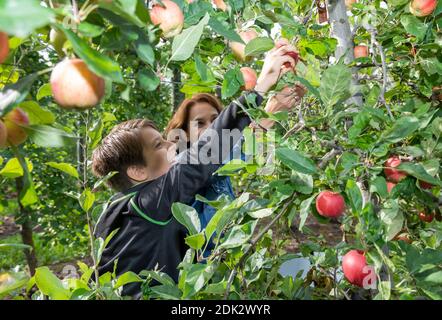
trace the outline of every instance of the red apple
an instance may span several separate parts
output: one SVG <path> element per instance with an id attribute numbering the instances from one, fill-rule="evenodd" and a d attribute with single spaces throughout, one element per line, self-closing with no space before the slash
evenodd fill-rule
<path id="1" fill-rule="evenodd" d="M 230 44 L 229 45 L 235 57 L 240 61 L 244 61 L 246 60 L 245 51 L 246 44 L 247 44 L 252 40 L 258 37 L 258 33 L 253 29 L 248 29 L 250 30 L 243 31 L 238 33 L 242 40 L 243 40 L 245 44 L 244 44 L 237 42 L 230 42 Z"/>
<path id="2" fill-rule="evenodd" d="M 396 186 L 396 183 L 395 183 L 388 181 L 387 182 L 387 187 L 388 193 L 390 193 L 392 189 Z"/>
<path id="3" fill-rule="evenodd" d="M 5 125 L 1 119 L 0 122 L 0 148 L 5 148 L 7 145 L 7 129 Z"/>
<path id="4" fill-rule="evenodd" d="M 293 66 L 288 62 L 287 62 L 283 65 L 287 68 L 290 68 L 295 67 L 299 60 L 299 53 L 294 51 L 289 51 L 291 52 L 288 52 L 284 55 L 288 55 L 291 57 L 295 60 L 295 66 Z M 283 37 L 275 42 L 275 47 L 278 48 L 279 48 L 285 45 L 289 44 L 289 41 Z"/>
<path id="5" fill-rule="evenodd" d="M 242 88 L 242 90 L 248 90 L 246 91 L 252 90 L 255 88 L 257 81 L 257 75 L 255 71 L 251 68 L 248 67 L 244 67 L 240 69 L 240 70 L 243 76 L 245 84 Z"/>
<path id="6" fill-rule="evenodd" d="M 8 145 L 12 145 L 17 146 L 23 143 L 27 139 L 28 133 L 22 128 L 29 125 L 29 118 L 26 112 L 24 112 L 21 108 L 17 107 L 4 116 L 4 123 L 6 127 L 7 131 L 7 139 Z"/>
<path id="7" fill-rule="evenodd" d="M 354 3 L 357 3 L 357 0 L 345 0 L 345 4 L 348 10 L 351 10 Z"/>
<path id="8" fill-rule="evenodd" d="M 163 7 L 160 3 L 155 3 L 150 11 L 150 16 L 151 20 L 154 25 L 158 25 L 163 32 L 163 36 L 166 38 L 171 38 L 177 35 L 182 31 L 184 24 L 184 15 L 182 11 L 178 5 L 174 2 L 170 0 L 162 0 Z"/>
<path id="9" fill-rule="evenodd" d="M 223 11 L 227 11 L 227 7 L 226 3 L 222 0 L 213 0 L 213 2 L 216 7 L 217 8 Z"/>
<path id="10" fill-rule="evenodd" d="M 424 17 L 429 15 L 433 13 L 433 12 L 437 6 L 437 0 L 413 0 L 410 4 L 409 6 L 410 12 L 414 15 L 418 17 Z"/>
<path id="11" fill-rule="evenodd" d="M 368 57 L 368 47 L 363 45 L 359 45 L 354 47 L 354 55 L 355 59 L 363 57 Z"/>
<path id="12" fill-rule="evenodd" d="M 105 80 L 91 71 L 83 60 L 79 59 L 67 59 L 57 64 L 52 72 L 50 82 L 53 96 L 55 100 L 61 107 L 69 109 L 74 108 L 78 108 L 83 109 L 90 108 L 98 104 L 103 97 L 105 92 Z"/>
<path id="13" fill-rule="evenodd" d="M 397 156 L 392 156 L 385 162 L 385 166 L 384 173 L 388 180 L 392 182 L 396 182 L 396 183 L 403 179 L 407 176 L 407 173 L 396 169 L 392 169 L 400 165 L 401 161 L 399 157 Z"/>
<path id="14" fill-rule="evenodd" d="M 345 209 L 345 202 L 343 197 L 338 193 L 330 191 L 322 191 L 316 199 L 316 208 L 319 214 L 322 216 L 330 218 L 336 218 L 340 216 L 344 213 Z"/>
<path id="15" fill-rule="evenodd" d="M 0 32 L 0 64 L 2 64 L 6 59 L 9 53 L 9 43 L 8 36 L 6 33 L 2 32 Z"/>
<path id="16" fill-rule="evenodd" d="M 363 281 L 365 277 L 370 274 L 366 268 L 367 264 L 366 259 L 363 251 L 357 250 L 351 250 L 344 255 L 342 262 L 342 266 L 345 278 L 352 284 L 363 288 Z"/>
<path id="17" fill-rule="evenodd" d="M 433 221 L 434 219 L 434 214 L 432 213 L 420 212 L 418 215 L 420 220 L 424 222 L 428 222 L 429 223 Z"/>

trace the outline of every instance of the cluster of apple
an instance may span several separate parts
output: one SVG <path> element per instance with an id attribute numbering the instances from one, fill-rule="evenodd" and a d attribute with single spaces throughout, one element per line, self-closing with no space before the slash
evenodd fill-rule
<path id="1" fill-rule="evenodd" d="M 420 17 L 425 17 L 433 13 L 437 6 L 437 0 L 414 0 L 410 2 L 409 7 L 410 12 L 415 16 Z M 369 48 L 365 45 L 358 45 L 354 47 L 354 57 L 355 59 L 364 57 L 368 57 L 369 53 Z M 348 10 L 351 10 L 354 3 L 357 3 L 357 0 L 344 0 Z M 414 56 L 416 52 L 415 48 L 412 48 L 412 53 Z"/>
<path id="2" fill-rule="evenodd" d="M 407 173 L 403 171 L 396 169 L 401 163 L 401 159 L 397 156 L 393 155 L 385 162 L 385 166 L 384 173 L 387 179 L 387 189 L 389 193 L 396 185 L 400 181 L 407 177 Z M 420 212 L 418 215 L 419 219 L 424 222 L 433 222 L 435 215 L 434 213 Z M 419 186 L 423 189 L 431 189 L 435 186 L 427 182 L 419 180 Z"/>
<path id="3" fill-rule="evenodd" d="M 12 145 L 16 146 L 24 142 L 27 138 L 27 134 L 24 128 L 29 125 L 29 118 L 27 114 L 21 108 L 16 108 L 10 112 L 0 119 L 0 148 L 4 148 Z M 9 53 L 9 43 L 8 36 L 5 32 L 0 32 L 0 64 L 4 63 Z"/>

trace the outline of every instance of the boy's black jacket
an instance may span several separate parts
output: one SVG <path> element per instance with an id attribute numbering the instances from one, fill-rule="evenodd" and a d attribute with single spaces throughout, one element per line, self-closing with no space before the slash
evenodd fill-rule
<path id="1" fill-rule="evenodd" d="M 188 248 L 184 240 L 188 231 L 172 216 L 171 207 L 174 202 L 191 203 L 199 190 L 205 186 L 212 175 L 220 166 L 223 155 L 219 155 L 220 160 L 213 164 L 191 164 L 179 163 L 172 166 L 168 173 L 155 180 L 144 182 L 114 196 L 109 202 L 107 208 L 100 217 L 95 228 L 95 236 L 105 239 L 113 230 L 118 229 L 105 249 L 99 264 L 99 275 L 114 271 L 114 263 L 117 259 L 116 275 L 131 271 L 137 273 L 145 269 L 151 270 L 157 267 L 177 281 L 179 272 L 177 267 L 182 260 Z M 217 143 L 221 151 L 222 139 L 207 139 L 212 134 L 216 132 L 221 138 L 223 129 L 237 129 L 241 131 L 250 124 L 250 119 L 242 110 L 239 104 L 250 107 L 255 107 L 261 104 L 263 99 L 258 93 L 252 92 L 239 98 L 238 103 L 234 102 L 221 112 L 210 128 L 205 132 L 194 146 L 198 150 L 202 148 L 211 150 Z M 130 284 L 125 286 L 123 291 L 124 295 L 140 296 L 140 284 Z M 191 152 L 192 148 L 187 151 L 187 160 L 195 156 L 195 152 Z M 235 141 L 229 145 L 234 146 Z"/>

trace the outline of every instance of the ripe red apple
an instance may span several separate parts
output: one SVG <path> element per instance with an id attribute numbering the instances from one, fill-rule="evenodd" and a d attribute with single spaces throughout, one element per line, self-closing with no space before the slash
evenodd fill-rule
<path id="1" fill-rule="evenodd" d="M 56 29 L 51 29 L 49 36 L 49 41 L 50 43 L 54 48 L 57 53 L 60 57 L 64 57 L 66 55 L 63 51 L 63 47 L 66 41 L 67 40 L 65 35 L 63 32 Z"/>
<path id="2" fill-rule="evenodd" d="M 217 8 L 223 11 L 227 11 L 227 6 L 225 2 L 223 1 L 225 0 L 213 0 L 213 2 L 216 7 Z"/>
<path id="3" fill-rule="evenodd" d="M 340 216 L 344 213 L 345 209 L 345 202 L 343 197 L 338 193 L 330 191 L 322 191 L 316 199 L 316 208 L 319 214 L 322 216 L 330 218 L 336 218 Z"/>
<path id="4" fill-rule="evenodd" d="M 348 10 L 351 10 L 354 3 L 357 3 L 357 0 L 345 0 L 345 4 Z"/>
<path id="5" fill-rule="evenodd" d="M 8 36 L 6 33 L 2 32 L 0 32 L 0 64 L 2 64 L 6 59 L 9 53 L 9 41 Z"/>
<path id="6" fill-rule="evenodd" d="M 413 0 L 410 4 L 409 6 L 410 12 L 414 15 L 418 17 L 424 17 L 429 15 L 433 13 L 433 12 L 437 6 L 437 0 Z"/>
<path id="7" fill-rule="evenodd" d="M 284 55 L 288 55 L 291 57 L 295 60 L 295 66 L 293 66 L 288 62 L 284 63 L 284 65 L 286 68 L 290 68 L 295 67 L 299 60 L 299 53 L 294 51 L 289 51 L 291 52 L 288 52 Z M 284 45 L 290 44 L 289 43 L 288 39 L 282 38 L 275 42 L 275 47 L 278 48 L 282 47 Z"/>
<path id="8" fill-rule="evenodd" d="M 388 180 L 392 182 L 396 182 L 396 183 L 403 179 L 407 176 L 407 173 L 396 169 L 392 169 L 400 165 L 401 161 L 399 157 L 397 156 L 392 156 L 385 162 L 385 166 L 384 173 Z"/>
<path id="9" fill-rule="evenodd" d="M 17 107 L 4 116 L 4 123 L 6 127 L 7 131 L 7 139 L 8 145 L 12 145 L 17 146 L 23 143 L 27 139 L 28 133 L 22 128 L 29 125 L 29 118 L 26 112 L 24 112 L 21 108 Z"/>
<path id="10" fill-rule="evenodd" d="M 395 183 L 388 181 L 387 182 L 387 187 L 388 193 L 390 193 L 392 189 L 396 186 L 396 183 Z"/>
<path id="11" fill-rule="evenodd" d="M 230 42 L 230 44 L 229 45 L 235 57 L 240 61 L 244 61 L 246 60 L 245 51 L 246 44 L 248 43 L 252 40 L 258 37 L 258 33 L 253 29 L 248 29 L 250 30 L 243 31 L 238 33 L 241 38 L 244 42 L 245 44 L 244 44 L 237 42 Z"/>
<path id="12" fill-rule="evenodd" d="M 66 59 L 56 65 L 56 66 L 52 72 L 50 82 L 53 96 L 55 100 L 61 107 L 69 109 L 74 108 L 86 109 L 97 105 L 103 97 L 105 92 L 105 83 L 104 79 L 98 76 L 90 70 L 84 61 L 80 59 Z"/>
<path id="13" fill-rule="evenodd" d="M 160 3 L 155 3 L 150 11 L 150 16 L 151 20 L 154 25 L 158 25 L 163 32 L 163 36 L 166 38 L 171 38 L 177 35 L 182 31 L 184 24 L 184 15 L 182 11 L 178 5 L 174 2 L 170 0 L 162 0 L 163 7 Z"/>
<path id="14" fill-rule="evenodd" d="M 257 81 L 257 75 L 255 71 L 251 68 L 247 67 L 244 67 L 240 69 L 240 70 L 243 76 L 245 84 L 241 89 L 244 90 L 248 90 L 246 91 L 252 90 L 255 88 Z"/>
<path id="15" fill-rule="evenodd" d="M 352 284 L 363 288 L 363 279 L 370 273 L 363 269 L 368 266 L 367 265 L 366 259 L 363 251 L 357 250 L 351 250 L 344 255 L 342 262 L 342 266 L 345 278 Z"/>
<path id="16" fill-rule="evenodd" d="M 423 189 L 431 189 L 435 186 L 427 182 L 423 181 L 420 180 L 419 182 L 419 186 Z"/>
<path id="17" fill-rule="evenodd" d="M 7 129 L 5 125 L 1 119 L 0 122 L 0 148 L 5 148 L 7 145 Z"/>
<path id="18" fill-rule="evenodd" d="M 433 221 L 434 219 L 434 214 L 432 213 L 420 212 L 418 215 L 420 220 L 424 222 L 428 222 L 429 223 Z"/>
<path id="19" fill-rule="evenodd" d="M 368 47 L 363 45 L 359 45 L 354 47 L 354 55 L 355 59 L 363 57 L 368 57 Z"/>

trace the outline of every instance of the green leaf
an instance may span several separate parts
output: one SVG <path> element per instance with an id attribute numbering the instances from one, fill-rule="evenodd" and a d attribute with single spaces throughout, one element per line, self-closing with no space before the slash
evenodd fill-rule
<path id="1" fill-rule="evenodd" d="M 95 195 L 91 192 L 92 191 L 88 188 L 84 190 L 79 199 L 80 205 L 82 209 L 86 212 L 90 210 L 92 207 L 95 201 Z"/>
<path id="2" fill-rule="evenodd" d="M 303 228 L 310 212 L 310 210 L 312 203 L 316 197 L 316 195 L 313 195 L 313 196 L 309 198 L 302 201 L 300 205 L 300 222 L 298 228 L 301 232 Z"/>
<path id="3" fill-rule="evenodd" d="M 291 181 L 293 186 L 296 191 L 301 193 L 304 194 L 311 194 L 313 191 L 313 178 L 311 175 L 293 171 L 291 177 Z"/>
<path id="4" fill-rule="evenodd" d="M 204 64 L 202 60 L 200 55 L 197 53 L 195 53 L 194 56 L 195 64 L 197 72 L 203 82 L 208 80 L 208 70 L 206 64 Z"/>
<path id="5" fill-rule="evenodd" d="M 431 184 L 441 186 L 442 188 L 442 181 L 431 176 L 425 169 L 421 164 L 412 163 L 408 162 L 402 162 L 397 168 L 402 171 L 404 171 L 418 179 L 427 182 Z"/>
<path id="6" fill-rule="evenodd" d="M 362 210 L 363 206 L 363 200 L 362 193 L 359 187 L 354 180 L 348 179 L 350 180 L 347 180 L 346 188 L 345 190 L 349 200 L 352 208 L 354 212 L 358 212 Z"/>
<path id="7" fill-rule="evenodd" d="M 142 282 L 142 280 L 136 273 L 129 271 L 118 277 L 117 281 L 114 286 L 115 289 L 117 289 L 127 284 L 137 282 Z"/>
<path id="8" fill-rule="evenodd" d="M 0 30 L 12 35 L 22 38 L 26 37 L 37 29 L 46 25 L 52 21 L 54 17 L 53 12 L 49 9 L 42 6 L 38 0 L 0 0 Z"/>
<path id="9" fill-rule="evenodd" d="M 272 49 L 275 45 L 273 40 L 267 37 L 258 37 L 248 42 L 245 48 L 245 55 L 248 56 L 257 56 L 268 51 Z"/>
<path id="10" fill-rule="evenodd" d="M 244 244 L 250 239 L 257 224 L 258 220 L 253 220 L 241 225 L 237 225 L 232 228 L 225 237 L 224 242 L 218 247 L 228 249 L 238 247 Z"/>
<path id="11" fill-rule="evenodd" d="M 386 181 L 384 177 L 380 176 L 377 177 L 371 181 L 370 186 L 370 192 L 373 193 L 378 193 L 382 198 L 386 198 L 388 195 L 388 193 Z"/>
<path id="12" fill-rule="evenodd" d="M 398 142 L 407 137 L 417 130 L 420 126 L 420 122 L 418 118 L 410 116 L 410 117 L 405 116 L 400 118 L 396 120 L 392 127 L 388 130 L 384 132 L 381 138 L 384 142 L 394 143 Z"/>
<path id="13" fill-rule="evenodd" d="M 420 40 L 423 40 L 426 34 L 428 26 L 425 24 L 420 20 L 416 17 L 412 15 L 402 15 L 400 19 L 401 23 L 404 27 L 407 32 L 407 33 L 411 34 L 415 36 Z"/>
<path id="14" fill-rule="evenodd" d="M 387 241 L 391 240 L 402 230 L 404 222 L 404 218 L 403 214 L 400 210 L 398 203 L 394 200 L 387 200 L 384 205 L 379 214 L 380 219 L 383 223 L 385 228 L 385 236 Z"/>
<path id="15" fill-rule="evenodd" d="M 196 234 L 188 236 L 185 239 L 185 243 L 190 247 L 196 250 L 198 250 L 202 248 L 205 242 L 205 239 L 204 232 L 201 232 Z"/>
<path id="16" fill-rule="evenodd" d="M 301 173 L 308 174 L 315 174 L 317 170 L 314 162 L 299 152 L 288 148 L 276 148 L 276 158 L 280 160 L 282 164 L 283 164 L 291 169 Z"/>
<path id="17" fill-rule="evenodd" d="M 149 40 L 144 38 L 138 39 L 135 43 L 135 49 L 139 58 L 143 61 L 151 66 L 154 66 L 155 60 L 155 54 L 153 49 L 151 45 L 148 41 Z"/>
<path id="18" fill-rule="evenodd" d="M 120 83 L 124 83 L 124 82 L 119 64 L 114 61 L 107 56 L 91 48 L 88 43 L 83 40 L 70 30 L 64 28 L 60 26 L 59 27 L 65 34 L 67 38 L 71 43 L 74 51 L 83 60 L 93 72 L 100 76 L 110 80 L 114 82 Z"/>
<path id="19" fill-rule="evenodd" d="M 253 218 L 258 219 L 259 219 L 270 216 L 274 211 L 274 209 L 272 208 L 265 208 L 255 211 L 247 212 L 247 214 Z"/>
<path id="20" fill-rule="evenodd" d="M 437 74 L 442 75 L 442 63 L 440 62 L 439 61 L 437 57 L 429 57 L 427 58 L 421 58 L 420 60 L 420 64 L 426 73 L 431 76 L 432 75 Z"/>
<path id="21" fill-rule="evenodd" d="M 172 213 L 176 220 L 186 227 L 190 235 L 195 235 L 201 231 L 201 227 L 200 220 L 198 214 L 194 208 L 184 204 L 180 203 L 174 203 L 172 206 Z"/>
<path id="22" fill-rule="evenodd" d="M 224 76 L 224 78 L 222 88 L 222 97 L 225 99 L 234 96 L 240 89 L 243 84 L 244 86 L 244 79 L 241 72 L 240 72 L 239 68 L 228 70 Z"/>
<path id="23" fill-rule="evenodd" d="M 323 74 L 321 80 L 321 84 L 319 90 L 320 91 L 322 100 L 327 107 L 332 107 L 341 101 L 347 99 L 350 95 L 350 88 L 352 76 L 351 70 L 347 67 L 343 65 L 335 65 L 328 68 Z"/>
<path id="24" fill-rule="evenodd" d="M 28 95 L 32 85 L 38 77 L 38 73 L 34 73 L 21 79 L 14 84 L 5 86 L 0 92 L 0 116 L 4 116 L 7 113 L 12 110 L 12 108 L 23 101 Z"/>
<path id="25" fill-rule="evenodd" d="M 70 292 L 65 288 L 60 280 L 46 267 L 40 267 L 36 269 L 35 276 L 36 285 L 43 294 L 49 296 L 53 300 L 68 300 L 70 297 Z"/>
<path id="26" fill-rule="evenodd" d="M 59 170 L 73 177 L 78 178 L 79 178 L 79 176 L 78 172 L 71 164 L 67 163 L 62 163 L 50 162 L 45 163 L 49 166 Z"/>
<path id="27" fill-rule="evenodd" d="M 46 125 L 51 124 L 55 122 L 55 117 L 53 113 L 49 111 L 42 108 L 37 102 L 33 101 L 24 101 L 18 105 L 22 110 L 26 112 L 29 117 L 31 126 L 32 125 Z"/>
<path id="28" fill-rule="evenodd" d="M 0 176 L 1 175 L 7 178 L 13 179 L 18 177 L 23 176 L 23 169 L 20 164 L 17 158 L 11 158 L 2 169 L 0 172 Z"/>
<path id="29" fill-rule="evenodd" d="M 209 21 L 209 25 L 213 30 L 214 31 L 220 35 L 231 41 L 242 43 L 243 43 L 243 41 L 239 35 L 235 30 L 231 29 L 229 24 L 225 24 L 220 21 L 216 18 L 215 17 L 211 17 Z"/>
<path id="30" fill-rule="evenodd" d="M 137 77 L 140 87 L 149 92 L 154 90 L 157 89 L 160 84 L 160 80 L 158 77 L 152 70 L 148 69 L 143 69 L 138 72 Z"/>
<path id="31" fill-rule="evenodd" d="M 84 36 L 90 38 L 92 38 L 100 36 L 105 30 L 103 27 L 83 21 L 79 24 L 78 29 L 79 33 Z"/>
<path id="32" fill-rule="evenodd" d="M 180 299 L 182 294 L 180 290 L 174 285 L 160 285 L 151 287 L 150 286 L 150 290 L 160 298 L 168 300 L 178 300 Z"/>
<path id="33" fill-rule="evenodd" d="M 39 88 L 36 98 L 38 102 L 39 101 L 44 98 L 50 96 L 52 96 L 51 86 L 50 83 L 47 83 L 43 85 Z"/>
<path id="34" fill-rule="evenodd" d="M 36 144 L 43 147 L 62 147 L 66 145 L 70 142 L 77 138 L 60 129 L 45 125 L 32 125 L 25 128 L 25 130 L 33 141 Z"/>
<path id="35" fill-rule="evenodd" d="M 201 37 L 205 27 L 208 24 L 210 16 L 207 13 L 202 20 L 196 25 L 188 28 L 182 31 L 182 33 L 174 37 L 172 45 L 172 55 L 170 59 L 172 61 L 182 61 L 186 60 L 191 57 Z"/>

